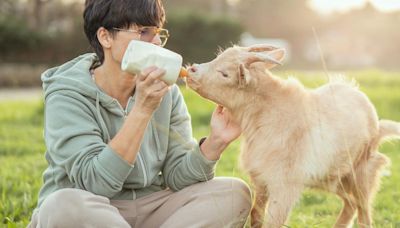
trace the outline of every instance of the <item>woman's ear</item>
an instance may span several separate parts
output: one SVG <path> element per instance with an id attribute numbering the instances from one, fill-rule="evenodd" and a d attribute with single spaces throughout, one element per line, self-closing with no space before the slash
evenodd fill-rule
<path id="1" fill-rule="evenodd" d="M 108 30 L 103 27 L 100 27 L 97 31 L 97 33 L 96 34 L 100 44 L 106 49 L 111 48 L 111 44 L 113 39 L 112 40 L 112 35 Z"/>

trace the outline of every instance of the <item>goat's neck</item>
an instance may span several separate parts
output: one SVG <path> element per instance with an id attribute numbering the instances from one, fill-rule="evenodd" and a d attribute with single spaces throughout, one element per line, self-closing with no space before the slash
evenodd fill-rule
<path id="1" fill-rule="evenodd" d="M 301 83 L 294 79 L 284 80 L 273 75 L 268 71 L 256 69 L 260 80 L 257 87 L 252 92 L 248 93 L 247 100 L 238 106 L 233 108 L 232 112 L 237 122 L 241 124 L 242 131 L 245 138 L 248 138 L 256 135 L 259 130 L 263 128 L 270 128 L 276 125 L 276 121 L 283 122 L 288 122 L 307 109 L 306 105 L 309 98 L 309 92 L 305 89 Z"/>
<path id="2" fill-rule="evenodd" d="M 263 124 L 260 120 L 262 116 L 263 108 L 261 105 L 262 100 L 257 99 L 260 97 L 256 96 L 253 96 L 249 98 L 247 102 L 239 106 L 235 107 L 231 110 L 232 115 L 236 122 L 240 124 L 242 130 L 245 136 L 245 137 L 249 135 L 251 129 L 257 129 Z"/>

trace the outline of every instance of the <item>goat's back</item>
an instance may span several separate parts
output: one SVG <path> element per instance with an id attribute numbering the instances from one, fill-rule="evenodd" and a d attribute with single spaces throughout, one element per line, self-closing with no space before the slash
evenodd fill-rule
<path id="1" fill-rule="evenodd" d="M 244 143 L 242 158 L 245 169 L 253 173 L 263 169 L 263 178 L 274 178 L 271 172 L 280 178 L 287 176 L 289 169 L 295 179 L 300 178 L 307 184 L 312 186 L 332 176 L 340 176 L 349 173 L 353 164 L 366 150 L 370 141 L 378 134 L 378 119 L 375 109 L 367 97 L 355 87 L 350 84 L 342 83 L 330 83 L 311 91 L 305 90 L 308 94 L 301 104 L 292 106 L 290 110 L 285 110 L 285 114 L 272 114 L 268 110 L 261 121 L 268 123 L 264 128 L 253 129 L 256 133 L 245 141 L 252 143 Z M 276 103 L 290 103 L 291 102 L 281 100 Z"/>

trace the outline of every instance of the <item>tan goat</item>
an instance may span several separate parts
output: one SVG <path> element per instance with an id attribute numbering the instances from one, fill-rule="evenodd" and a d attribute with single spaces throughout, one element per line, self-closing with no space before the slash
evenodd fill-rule
<path id="1" fill-rule="evenodd" d="M 379 185 L 380 171 L 389 161 L 386 156 L 378 152 L 379 143 L 386 137 L 400 135 L 399 123 L 387 120 L 379 120 L 375 109 L 365 94 L 359 91 L 355 84 L 343 81 L 333 81 L 316 89 L 308 89 L 295 79 L 284 80 L 271 74 L 268 70 L 280 63 L 284 56 L 284 50 L 265 45 L 260 45 L 245 48 L 235 46 L 224 51 L 214 60 L 208 63 L 194 65 L 189 69 L 188 86 L 204 97 L 224 106 L 241 126 L 243 131 L 243 138 L 241 156 L 241 165 L 250 176 L 255 192 L 255 197 L 251 217 L 251 227 L 283 227 L 291 210 L 305 187 L 314 187 L 335 193 L 343 199 L 344 205 L 334 227 L 349 227 L 357 211 L 359 227 L 371 227 L 371 201 Z"/>

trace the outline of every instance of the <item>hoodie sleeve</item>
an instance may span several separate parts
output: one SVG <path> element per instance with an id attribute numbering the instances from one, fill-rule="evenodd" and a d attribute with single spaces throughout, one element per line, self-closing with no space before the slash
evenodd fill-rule
<path id="1" fill-rule="evenodd" d="M 173 104 L 169 134 L 168 150 L 166 159 L 163 170 L 163 174 L 167 185 L 172 190 L 177 191 L 185 187 L 195 183 L 212 179 L 214 176 L 215 166 L 217 161 L 211 161 L 205 158 L 201 152 L 198 144 L 192 135 L 191 119 L 182 95 L 176 85 L 172 94 L 172 100 Z"/>
<path id="2" fill-rule="evenodd" d="M 90 102 L 83 97 L 79 99 L 59 93 L 47 97 L 45 108 L 45 141 L 51 165 L 57 167 L 61 167 L 54 174 L 56 179 L 61 177 L 66 174 L 73 185 L 77 188 L 110 198 L 121 191 L 124 182 L 133 168 L 134 167 L 123 159 L 111 148 L 107 144 L 103 142 L 100 129 L 93 115 L 88 106 Z"/>

